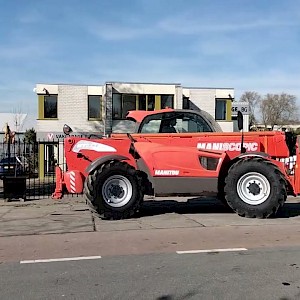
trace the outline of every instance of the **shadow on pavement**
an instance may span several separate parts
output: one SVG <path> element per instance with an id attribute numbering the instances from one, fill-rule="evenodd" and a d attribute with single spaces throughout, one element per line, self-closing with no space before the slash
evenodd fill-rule
<path id="1" fill-rule="evenodd" d="M 215 199 L 192 198 L 185 202 L 173 200 L 148 200 L 144 202 L 137 216 L 141 217 L 159 215 L 168 213 L 189 214 L 215 214 L 234 213 L 231 209 L 224 206 L 219 200 Z M 274 218 L 290 218 L 300 216 L 300 203 L 285 203 L 283 207 L 279 210 L 277 214 Z"/>
<path id="2" fill-rule="evenodd" d="M 144 202 L 141 208 L 139 213 L 139 217 L 159 215 L 168 213 L 189 214 L 193 214 L 224 213 L 234 213 L 230 209 L 224 206 L 221 202 L 215 199 L 192 198 L 184 202 L 180 201 L 172 200 L 148 200 Z"/>
<path id="3" fill-rule="evenodd" d="M 191 292 L 190 292 L 184 295 L 182 295 L 178 297 L 176 297 L 172 295 L 164 295 L 157 298 L 156 300 L 172 300 L 179 299 L 183 300 L 188 299 L 191 297 L 195 296 L 198 293 L 194 291 L 193 291 Z"/>
<path id="4" fill-rule="evenodd" d="M 283 207 L 279 210 L 275 218 L 290 218 L 300 216 L 300 203 L 285 203 Z"/>

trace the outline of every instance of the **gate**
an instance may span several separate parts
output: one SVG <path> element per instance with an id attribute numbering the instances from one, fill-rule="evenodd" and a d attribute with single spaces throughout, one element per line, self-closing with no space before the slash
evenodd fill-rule
<path id="1" fill-rule="evenodd" d="M 10 144 L 6 143 L 0 143 L 0 198 L 4 199 L 5 194 L 4 188 L 9 181 L 11 190 L 13 187 L 14 182 L 18 185 L 20 185 L 20 178 L 24 178 L 26 185 L 24 196 L 27 200 L 36 200 L 50 197 L 55 188 L 55 165 L 58 164 L 64 169 L 65 162 L 64 158 L 63 145 L 63 141 L 45 141 L 41 140 L 34 142 L 25 142 L 25 140 L 17 140 Z"/>

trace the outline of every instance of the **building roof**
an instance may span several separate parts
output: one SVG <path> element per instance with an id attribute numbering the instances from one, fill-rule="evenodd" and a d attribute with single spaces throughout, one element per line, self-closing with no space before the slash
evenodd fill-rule
<path id="1" fill-rule="evenodd" d="M 24 132 L 28 129 L 35 128 L 36 126 L 36 119 L 34 115 L 18 113 L 0 113 L 0 132 L 3 132 L 3 130 L 7 122 L 9 126 L 11 131 L 20 132 Z"/>

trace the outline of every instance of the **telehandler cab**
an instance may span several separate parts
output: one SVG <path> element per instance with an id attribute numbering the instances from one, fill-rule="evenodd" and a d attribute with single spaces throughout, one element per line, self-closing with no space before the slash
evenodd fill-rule
<path id="1" fill-rule="evenodd" d="M 109 137 L 92 139 L 67 136 L 64 142 L 67 171 L 63 171 L 60 166 L 56 166 L 56 189 L 52 196 L 56 199 L 62 198 L 64 189 L 71 193 L 83 193 L 92 211 L 104 219 L 119 219 L 131 217 L 138 211 L 143 201 L 144 195 L 165 196 L 216 196 L 240 216 L 252 218 L 266 218 L 275 214 L 284 203 L 288 195 L 296 195 L 300 193 L 299 158 L 299 140 L 288 138 L 284 132 L 263 132 L 229 133 L 221 132 L 220 128 L 210 115 L 202 111 L 198 112 L 185 110 L 164 109 L 159 111 L 132 111 L 128 113 L 127 118 L 136 122 L 136 133 L 129 134 L 113 134 Z M 238 117 L 239 130 L 243 129 L 243 116 L 239 112 Z"/>

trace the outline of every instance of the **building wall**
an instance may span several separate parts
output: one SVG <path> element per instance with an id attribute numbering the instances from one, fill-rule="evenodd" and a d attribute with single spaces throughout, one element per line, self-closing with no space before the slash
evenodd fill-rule
<path id="1" fill-rule="evenodd" d="M 201 108 L 199 109 L 206 111 L 210 114 L 215 118 L 216 111 L 216 99 L 226 99 L 228 102 L 226 116 L 227 114 L 226 120 L 220 121 L 217 120 L 223 131 L 232 132 L 233 130 L 233 123 L 231 117 L 231 103 L 234 98 L 234 89 L 226 89 L 194 88 L 183 88 L 183 95 L 189 99 L 192 110 L 193 109 Z"/>
<path id="2" fill-rule="evenodd" d="M 223 132 L 233 132 L 233 122 L 221 122 L 219 121 L 218 123 L 220 126 Z"/>
<path id="3" fill-rule="evenodd" d="M 175 97 L 174 102 L 175 108 L 181 109 L 182 107 L 183 109 L 183 89 L 180 85 L 176 85 L 175 88 Z"/>
<path id="4" fill-rule="evenodd" d="M 194 105 L 202 110 L 206 111 L 212 115 L 213 116 L 215 116 L 215 90 L 213 89 L 189 89 L 189 93 L 184 93 L 184 95 L 188 95 L 189 99 L 193 105 Z"/>
<path id="5" fill-rule="evenodd" d="M 234 98 L 234 89 L 200 88 L 184 88 L 179 84 L 163 84 L 141 83 L 126 83 L 115 82 L 107 83 L 102 86 L 74 85 L 36 84 L 36 93 L 39 95 L 45 95 L 46 91 L 50 94 L 54 94 L 58 95 L 58 114 L 57 119 L 37 119 L 37 133 L 38 138 L 47 138 L 49 133 L 55 133 L 54 136 L 61 134 L 64 124 L 68 124 L 75 133 L 93 133 L 108 134 L 112 132 L 124 132 L 129 124 L 123 120 L 113 120 L 112 115 L 112 97 L 113 93 L 131 94 L 147 94 L 151 95 L 160 94 L 174 95 L 174 108 L 179 109 L 183 107 L 183 96 L 189 98 L 192 109 L 201 109 L 206 111 L 215 117 L 215 98 L 227 99 L 231 102 L 229 96 Z M 88 95 L 102 95 L 102 120 L 88 120 Z M 221 128 L 225 131 L 233 131 L 233 123 L 230 117 L 229 120 L 219 121 Z"/>
<path id="6" fill-rule="evenodd" d="M 113 112 L 112 106 L 113 106 L 112 98 L 113 94 L 113 86 L 111 83 L 107 83 L 104 87 L 104 91 L 103 96 L 104 94 L 103 101 L 104 106 L 103 109 L 105 123 L 104 130 L 104 134 L 109 134 L 112 132 L 113 126 L 112 114 Z"/>
<path id="7" fill-rule="evenodd" d="M 115 91 L 120 92 L 118 93 L 133 94 L 154 94 L 159 92 L 161 94 L 175 94 L 176 86 L 178 85 L 174 84 L 168 84 L 136 83 L 127 83 L 113 82 L 115 83 L 111 83 Z"/>
<path id="8" fill-rule="evenodd" d="M 38 84 L 35 91 L 39 94 L 43 95 L 46 93 L 42 90 L 46 88 L 49 94 L 58 94 L 57 108 L 58 114 L 57 119 L 37 119 L 37 133 L 45 133 L 58 132 L 62 133 L 63 124 L 68 124 L 74 132 L 104 132 L 104 119 L 105 113 L 102 106 L 102 120 L 93 121 L 88 119 L 88 95 L 103 95 L 103 87 L 101 86 L 66 85 L 48 85 Z"/>

